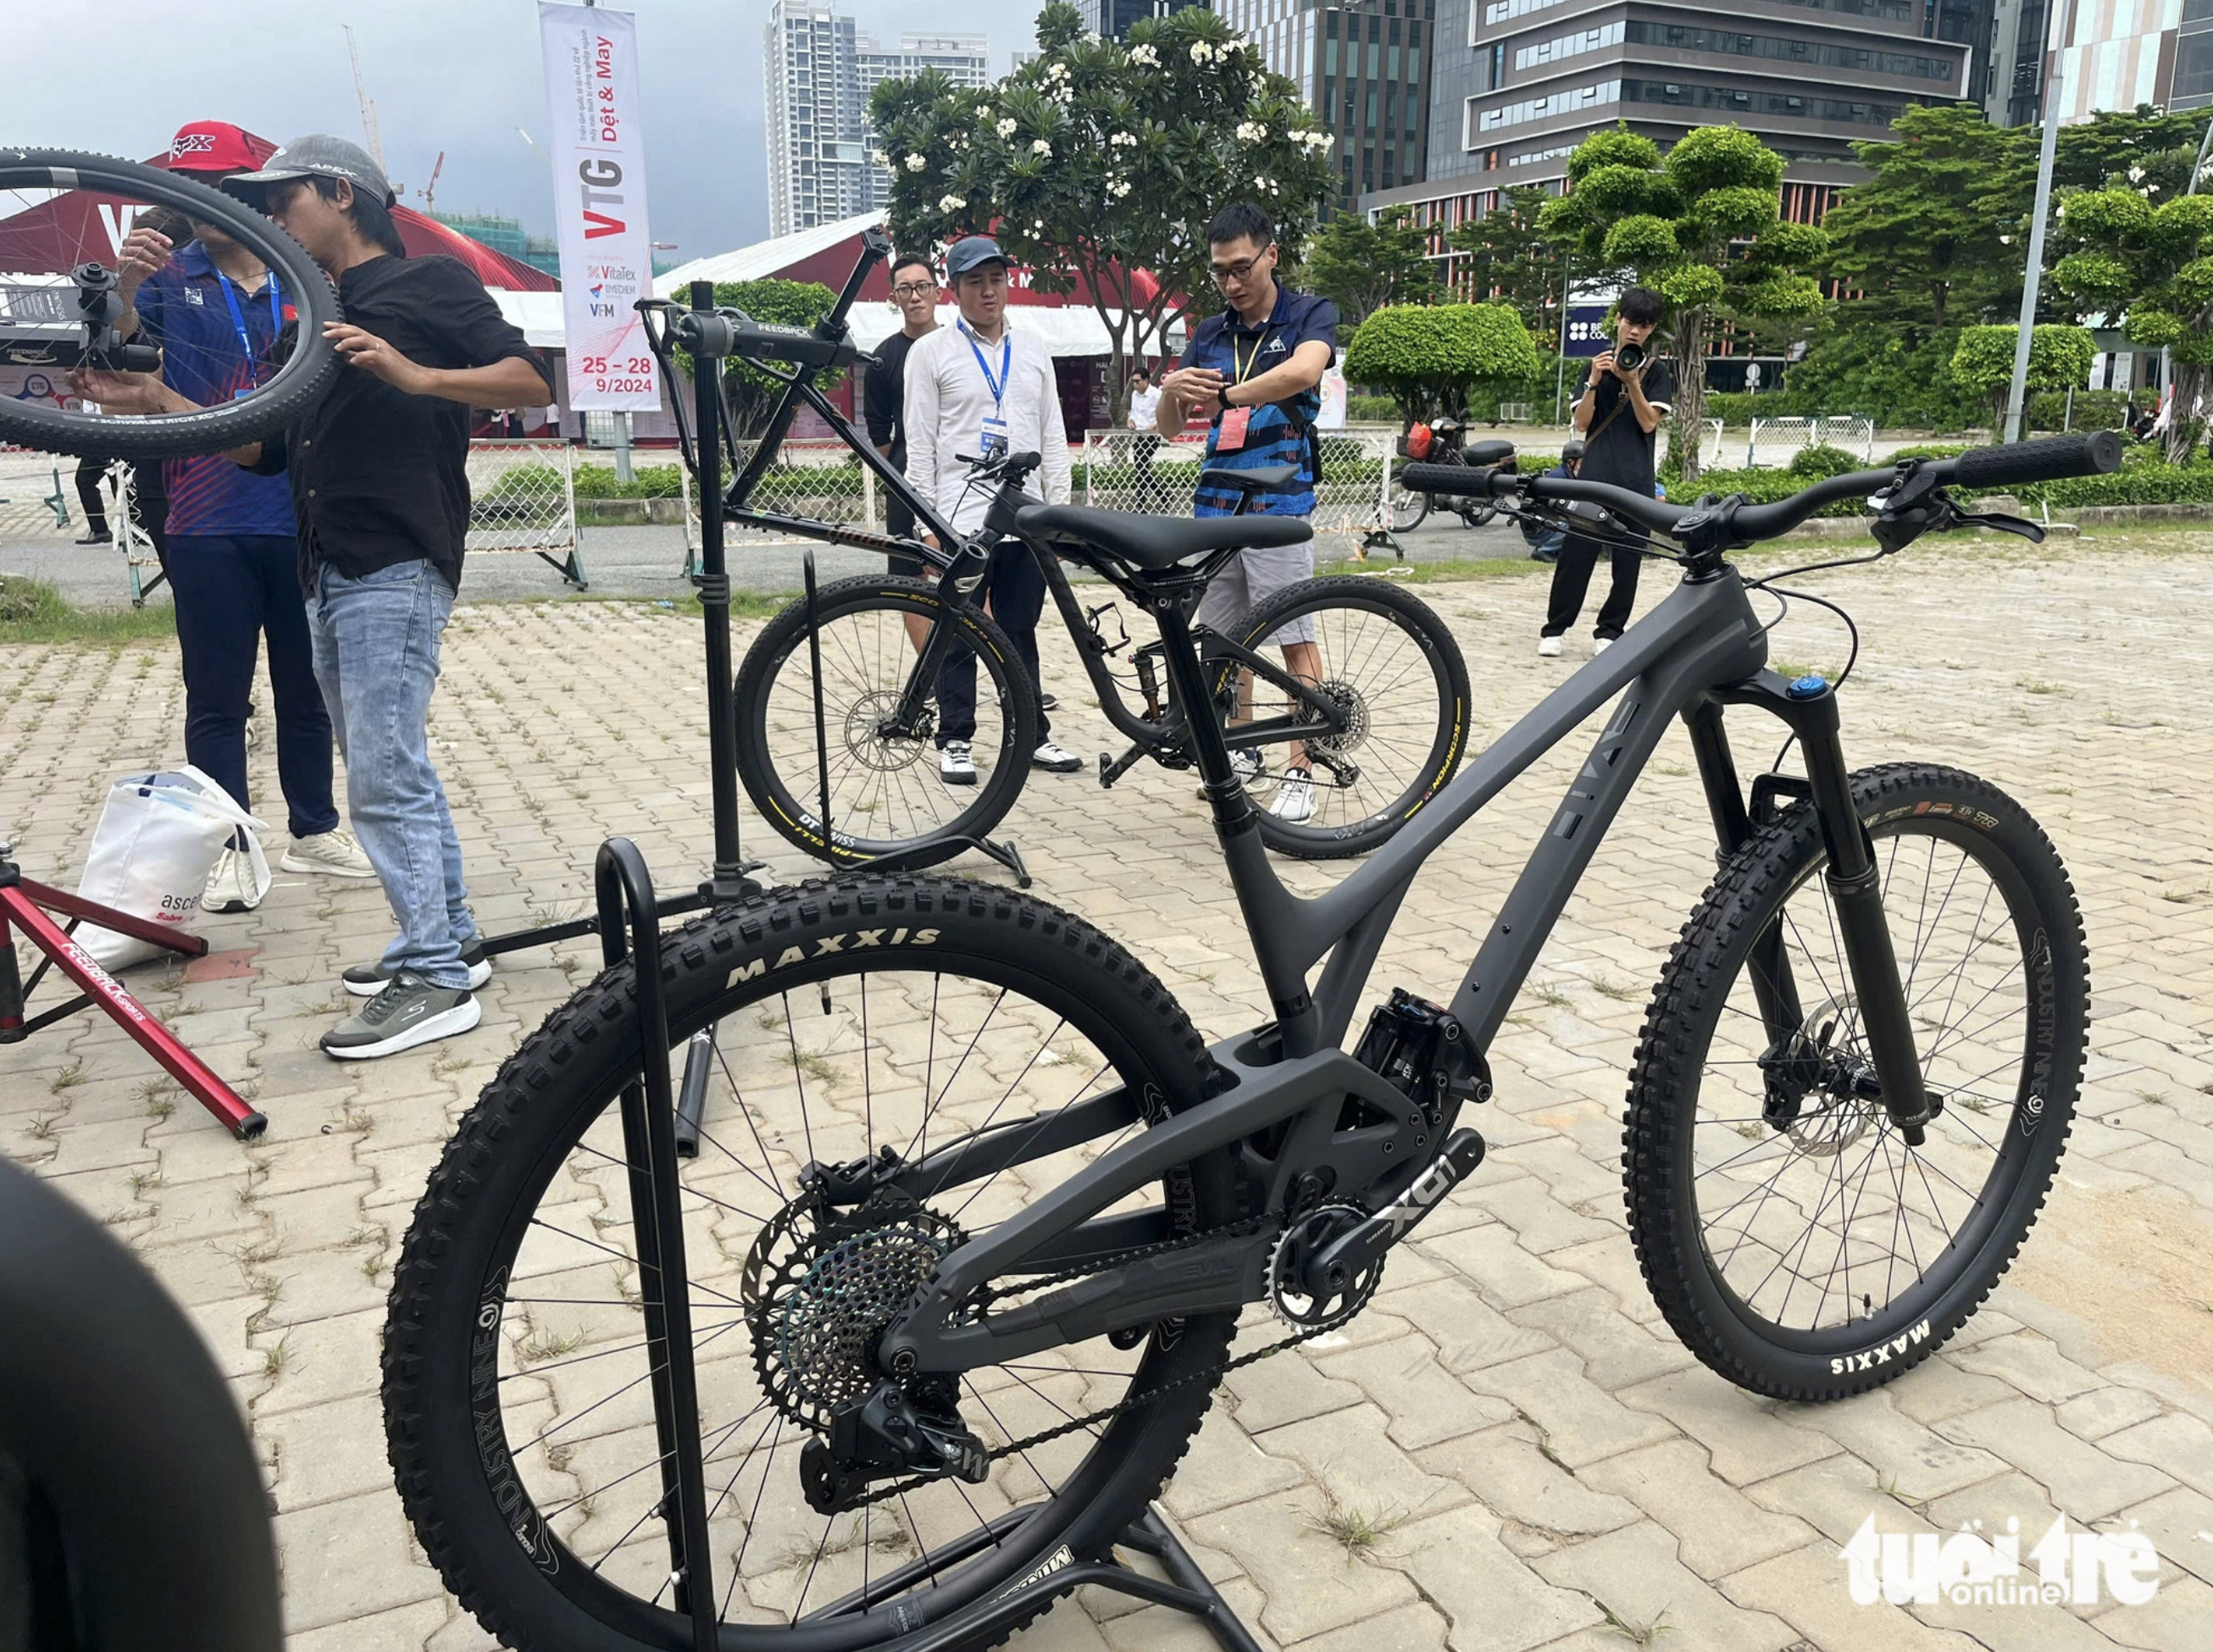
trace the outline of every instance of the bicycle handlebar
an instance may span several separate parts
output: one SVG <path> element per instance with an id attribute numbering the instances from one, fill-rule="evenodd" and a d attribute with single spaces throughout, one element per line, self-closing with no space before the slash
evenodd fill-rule
<path id="1" fill-rule="evenodd" d="M 1674 505 L 1605 483 L 1571 478 L 1523 477 L 1507 471 L 1415 463 L 1404 466 L 1397 474 L 1407 490 L 1436 494 L 1504 497 L 1521 493 L 1538 501 L 1590 501 L 1645 527 L 1673 536 L 1686 518 L 1703 514 L 1703 507 Z M 1921 471 L 1933 474 L 1936 485 L 1981 488 L 2088 474 L 2111 473 L 2122 464 L 2122 448 L 2115 432 L 2067 434 L 2021 443 L 1974 448 L 1951 460 L 1921 462 Z M 1774 538 L 1836 500 L 1881 493 L 1899 480 L 1901 470 L 1895 466 L 1826 478 L 1778 502 L 1737 508 L 1728 524 L 1732 539 L 1749 541 Z"/>

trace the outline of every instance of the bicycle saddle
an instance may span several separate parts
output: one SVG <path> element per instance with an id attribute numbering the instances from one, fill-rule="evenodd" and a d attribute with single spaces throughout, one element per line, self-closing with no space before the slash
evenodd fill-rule
<path id="1" fill-rule="evenodd" d="M 1186 519 L 1067 506 L 1028 506 L 1021 510 L 1015 521 L 1021 533 L 1042 539 L 1072 539 L 1091 546 L 1137 569 L 1158 572 L 1191 558 L 1228 549 L 1282 546 L 1310 540 L 1313 530 L 1306 519 L 1289 516 L 1246 515 Z"/>

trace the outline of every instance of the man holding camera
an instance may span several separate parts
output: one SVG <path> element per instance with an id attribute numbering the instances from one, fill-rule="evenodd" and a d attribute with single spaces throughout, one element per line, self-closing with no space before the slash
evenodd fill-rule
<path id="1" fill-rule="evenodd" d="M 1594 358 L 1572 411 L 1574 427 L 1584 437 L 1581 478 L 1609 484 L 1649 497 L 1655 491 L 1655 433 L 1670 406 L 1673 392 L 1673 369 L 1649 347 L 1664 308 L 1659 295 L 1640 286 L 1625 290 L 1617 304 L 1615 344 Z M 1538 652 L 1545 658 L 1562 655 L 1564 634 L 1576 622 L 1602 546 L 1595 540 L 1571 532 L 1559 550 Z M 1646 535 L 1643 529 L 1608 515 L 1601 529 L 1612 548 L 1612 583 L 1595 620 L 1595 651 L 1602 651 L 1623 633 L 1631 616 Z"/>

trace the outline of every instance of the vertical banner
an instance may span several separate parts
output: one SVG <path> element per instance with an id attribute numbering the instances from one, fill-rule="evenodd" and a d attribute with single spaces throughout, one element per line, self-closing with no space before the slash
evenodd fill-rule
<path id="1" fill-rule="evenodd" d="M 539 8 L 551 123 L 555 208 L 563 292 L 570 405 L 580 411 L 655 411 L 661 405 L 659 368 L 632 304 L 650 293 L 651 255 L 646 210 L 642 125 L 633 14 L 599 7 L 542 3 Z"/>

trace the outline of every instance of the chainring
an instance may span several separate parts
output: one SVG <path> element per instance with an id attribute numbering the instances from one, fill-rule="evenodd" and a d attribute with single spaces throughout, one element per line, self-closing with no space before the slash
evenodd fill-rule
<path id="1" fill-rule="evenodd" d="M 1279 1235 L 1271 1253 L 1268 1271 L 1268 1300 L 1271 1309 L 1282 1322 L 1311 1337 L 1344 1326 L 1363 1309 L 1379 1285 L 1384 1264 L 1380 1257 L 1334 1296 L 1318 1298 L 1308 1295 L 1299 1273 L 1310 1253 L 1368 1219 L 1369 1212 L 1354 1204 L 1340 1201 L 1319 1205 L 1292 1221 Z"/>

